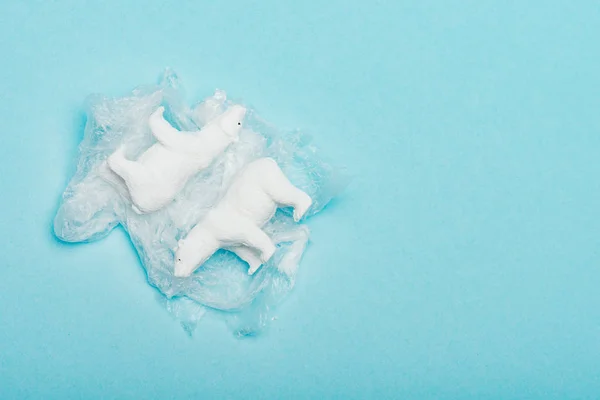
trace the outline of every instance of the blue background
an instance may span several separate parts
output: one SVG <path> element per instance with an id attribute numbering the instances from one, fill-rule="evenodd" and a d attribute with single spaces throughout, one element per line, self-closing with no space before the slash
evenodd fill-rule
<path id="1" fill-rule="evenodd" d="M 595 398 L 600 395 L 600 217 L 600 100 L 600 7 L 596 1 L 294 1 L 65 1 L 2 1 L 0 15 L 0 155 L 2 174 L 0 181 L 0 398 L 236 398 L 426 398 L 449 399 L 506 398 L 540 399 Z M 310 222 L 313 234 L 295 289 L 266 334 L 256 339 L 237 341 L 218 318 L 205 318 L 191 340 L 156 301 L 156 292 L 148 286 L 134 250 L 121 229 L 93 245 L 63 245 L 52 236 L 51 223 L 62 191 L 74 171 L 84 121 L 83 100 L 91 92 L 122 96 L 138 84 L 154 83 L 163 67 L 172 66 L 183 78 L 191 103 L 218 87 L 256 107 L 262 116 L 282 127 L 300 128 L 315 135 L 317 144 L 334 160 L 345 163 L 356 177 L 344 196 Z"/>

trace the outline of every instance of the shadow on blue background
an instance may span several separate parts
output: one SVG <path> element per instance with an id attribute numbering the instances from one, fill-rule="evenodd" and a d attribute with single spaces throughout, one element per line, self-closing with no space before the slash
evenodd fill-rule
<path id="1" fill-rule="evenodd" d="M 596 398 L 600 392 L 599 222 L 600 78 L 600 9 L 596 2 L 451 1 L 297 2 L 274 1 L 86 2 L 61 0 L 53 2 L 7 0 L 0 14 L 0 130 L 2 137 L 0 303 L 0 398 L 7 398 L 439 398 Z M 326 155 L 346 164 L 357 177 L 340 202 L 310 222 L 313 241 L 302 263 L 296 287 L 267 334 L 249 341 L 236 340 L 219 320 L 206 318 L 191 340 L 157 303 L 125 234 L 119 229 L 100 242 L 75 246 L 62 246 L 48 234 L 59 197 L 75 168 L 77 140 L 81 137 L 83 101 L 92 92 L 121 96 L 139 84 L 152 83 L 167 64 L 182 76 L 191 103 L 219 87 L 255 106 L 263 117 L 282 127 L 298 127 L 313 134 Z"/>

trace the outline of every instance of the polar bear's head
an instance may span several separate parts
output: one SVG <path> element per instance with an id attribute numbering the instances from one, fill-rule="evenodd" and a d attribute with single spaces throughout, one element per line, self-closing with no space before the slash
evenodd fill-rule
<path id="1" fill-rule="evenodd" d="M 218 248 L 218 243 L 209 232 L 197 231 L 185 239 L 179 240 L 177 247 L 175 248 L 174 267 L 174 276 L 179 277 L 188 277 L 212 255 Z"/>
<path id="2" fill-rule="evenodd" d="M 183 240 L 179 240 L 177 247 L 173 250 L 175 250 L 175 258 L 174 275 L 177 277 L 185 277 L 190 276 L 196 267 L 197 266 L 196 261 L 198 257 L 198 252 L 196 246 L 190 246 L 185 244 L 187 243 Z"/>
<path id="3" fill-rule="evenodd" d="M 247 110 L 243 106 L 237 105 L 233 105 L 224 112 L 219 118 L 219 124 L 220 128 L 224 131 L 224 133 L 233 139 L 237 139 L 239 135 L 245 115 Z"/>

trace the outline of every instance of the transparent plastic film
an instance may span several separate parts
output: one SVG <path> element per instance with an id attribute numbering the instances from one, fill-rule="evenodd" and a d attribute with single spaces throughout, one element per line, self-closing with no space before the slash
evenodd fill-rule
<path id="1" fill-rule="evenodd" d="M 221 89 L 191 108 L 184 102 L 178 77 L 172 71 L 166 70 L 158 85 L 139 88 L 123 99 L 92 95 L 87 102 L 87 121 L 83 139 L 80 145 L 77 169 L 66 189 L 54 221 L 56 237 L 68 242 L 83 242 L 101 239 L 120 223 L 126 230 L 135 246 L 150 284 L 158 290 L 167 309 L 190 333 L 207 310 L 222 315 L 237 336 L 252 336 L 260 332 L 272 318 L 272 312 L 286 297 L 294 285 L 298 268 L 309 239 L 309 230 L 306 222 L 344 188 L 346 181 L 344 174 L 323 160 L 309 138 L 298 132 L 281 132 L 261 120 L 252 109 L 248 110 L 238 140 L 232 144 L 206 168 L 192 176 L 169 204 L 155 212 L 140 214 L 134 210 L 131 197 L 126 188 L 111 181 L 106 161 L 119 147 L 126 146 L 129 157 L 137 157 L 156 142 L 148 126 L 149 117 L 161 106 L 165 107 L 164 116 L 176 129 L 191 131 L 199 129 L 226 110 L 232 104 Z M 262 157 L 272 157 L 291 182 L 312 198 L 313 204 L 299 224 L 293 221 L 291 209 L 282 209 L 262 228 L 276 246 L 276 253 L 253 275 L 248 275 L 248 265 L 234 254 L 221 249 L 190 276 L 181 278 L 174 276 L 174 250 L 179 242 L 222 198 L 233 180 L 246 165 Z"/>

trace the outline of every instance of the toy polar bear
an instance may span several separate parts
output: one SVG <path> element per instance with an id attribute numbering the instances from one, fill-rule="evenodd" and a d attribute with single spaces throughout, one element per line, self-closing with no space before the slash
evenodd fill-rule
<path id="1" fill-rule="evenodd" d="M 204 219 L 193 228 L 184 239 L 179 241 L 175 256 L 174 275 L 178 277 L 188 277 L 221 247 L 233 252 L 249 264 L 248 274 L 252 275 L 262 264 L 267 262 L 275 252 L 275 246 L 269 237 L 261 229 L 273 216 L 278 206 L 290 206 L 294 208 L 293 217 L 297 223 L 312 204 L 312 199 L 304 192 L 291 184 L 276 162 L 270 158 L 261 158 L 247 165 L 235 179 L 220 202 L 208 213 Z"/>
<path id="2" fill-rule="evenodd" d="M 212 120 L 198 132 L 180 132 L 168 123 L 163 117 L 164 107 L 160 107 L 149 117 L 149 126 L 157 142 L 148 149 L 135 161 L 125 159 L 123 145 L 108 158 L 108 165 L 113 172 L 122 178 L 129 192 L 135 211 L 141 214 L 154 212 L 169 204 L 192 176 L 204 169 L 233 142 L 237 141 L 242 122 L 246 113 L 246 108 L 234 104 L 223 113 Z"/>

